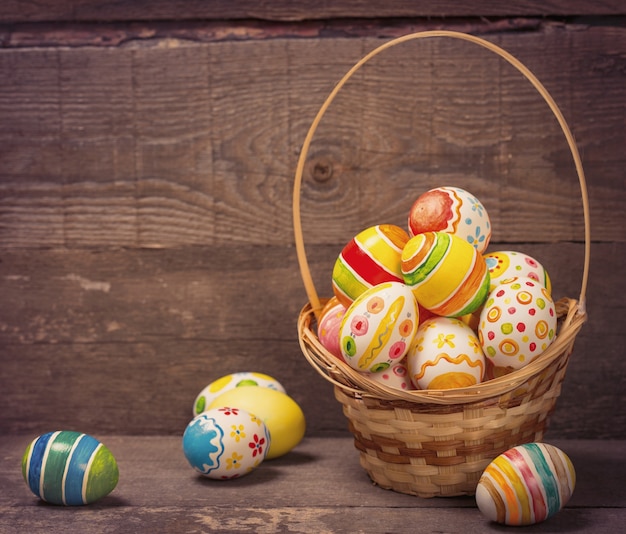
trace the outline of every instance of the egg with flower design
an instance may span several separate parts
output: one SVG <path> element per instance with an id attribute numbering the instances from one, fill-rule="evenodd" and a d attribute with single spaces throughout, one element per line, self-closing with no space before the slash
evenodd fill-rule
<path id="1" fill-rule="evenodd" d="M 407 365 L 412 382 L 419 389 L 448 389 L 471 386 L 481 382 L 484 376 L 485 368 L 485 358 L 476 335 L 469 326 L 457 318 L 435 317 L 425 321 L 420 325 L 407 355 Z"/>
<path id="2" fill-rule="evenodd" d="M 483 204 L 472 194 L 461 188 L 449 186 L 442 186 L 430 190 L 419 196 L 410 208 L 408 220 L 409 235 L 413 236 L 426 232 L 444 232 L 456 235 L 473 246 L 481 254 L 485 252 L 489 244 L 492 232 L 490 218 Z"/>
<path id="3" fill-rule="evenodd" d="M 237 478 L 248 474 L 260 465 L 265 458 L 270 444 L 270 435 L 264 422 L 253 414 L 239 408 L 225 406 L 205 411 L 191 420 L 184 432 L 182 442 L 184 455 L 193 469 L 207 478 L 222 480 Z"/>

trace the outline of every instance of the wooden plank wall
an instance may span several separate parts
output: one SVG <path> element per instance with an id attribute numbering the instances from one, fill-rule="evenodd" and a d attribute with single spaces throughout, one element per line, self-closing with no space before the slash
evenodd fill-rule
<path id="1" fill-rule="evenodd" d="M 97 434 L 179 434 L 190 419 L 192 402 L 202 386 L 225 373 L 255 369 L 277 377 L 305 411 L 310 435 L 344 432 L 346 425 L 330 386 L 307 364 L 298 346 L 294 323 L 305 298 L 293 245 L 291 200 L 293 172 L 306 131 L 329 90 L 354 62 L 386 39 L 421 29 L 453 29 L 481 35 L 510 51 L 532 69 L 558 102 L 577 139 L 587 176 L 592 223 L 592 258 L 587 300 L 589 320 L 580 334 L 550 431 L 552 437 L 625 439 L 623 266 L 626 248 L 625 203 L 626 29 L 622 2 L 532 2 L 438 2 L 336 2 L 332 3 L 156 1 L 102 2 L 80 0 L 31 4 L 8 0 L 0 9 L 0 433 L 40 432 L 54 428 L 74 428 Z M 395 48 L 360 72 L 331 107 L 310 150 L 302 201 L 305 241 L 318 290 L 328 296 L 330 271 L 336 254 L 353 233 L 374 222 L 403 223 L 412 199 L 428 188 L 453 182 L 474 192 L 487 206 L 495 229 L 492 250 L 506 248 L 534 254 L 549 269 L 557 297 L 579 295 L 583 262 L 581 194 L 564 138 L 545 104 L 516 71 L 471 44 L 434 39 Z"/>

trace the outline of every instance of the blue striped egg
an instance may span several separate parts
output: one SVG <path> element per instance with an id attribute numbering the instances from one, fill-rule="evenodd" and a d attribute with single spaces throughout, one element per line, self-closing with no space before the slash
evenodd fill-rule
<path id="1" fill-rule="evenodd" d="M 22 459 L 22 474 L 31 491 L 38 497 L 45 501 L 53 504 L 70 506 L 90 504 L 106 496 L 116 487 L 119 477 L 117 462 L 109 449 L 96 439 L 86 434 L 72 431 L 57 431 L 43 434 L 32 441 L 27 447 Z"/>

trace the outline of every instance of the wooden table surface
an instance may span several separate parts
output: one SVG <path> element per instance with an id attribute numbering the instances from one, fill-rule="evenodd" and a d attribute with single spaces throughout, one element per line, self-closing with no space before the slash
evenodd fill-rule
<path id="1" fill-rule="evenodd" d="M 263 463 L 256 471 L 241 479 L 223 482 L 206 479 L 196 474 L 185 461 L 178 436 L 97 436 L 116 456 L 120 471 L 120 481 L 112 493 L 97 503 L 82 507 L 60 507 L 40 502 L 30 491 L 22 479 L 20 465 L 21 457 L 32 436 L 1 436 L 0 441 L 0 533 L 69 532 L 109 533 L 144 532 L 316 532 L 366 532 L 470 533 L 499 532 L 513 529 L 488 522 L 480 513 L 473 497 L 423 499 L 382 489 L 373 485 L 361 467 L 350 437 L 307 437 L 289 454 Z M 524 528 L 523 533 L 547 532 L 610 533 L 621 531 L 626 520 L 626 493 L 622 487 L 626 476 L 626 442 L 591 440 L 547 440 L 569 454 L 577 472 L 577 483 L 574 494 L 565 509 L 542 524 Z"/>

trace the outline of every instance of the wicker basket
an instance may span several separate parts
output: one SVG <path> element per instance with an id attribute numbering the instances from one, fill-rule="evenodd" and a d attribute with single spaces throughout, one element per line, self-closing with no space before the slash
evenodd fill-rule
<path id="1" fill-rule="evenodd" d="M 387 42 L 366 55 L 348 71 L 331 92 L 317 114 L 304 141 L 295 175 L 293 205 L 295 241 L 301 274 L 309 301 L 299 314 L 298 335 L 302 351 L 309 362 L 319 373 L 334 385 L 335 397 L 341 403 L 360 456 L 360 462 L 374 483 L 383 488 L 422 497 L 472 495 L 483 471 L 493 458 L 513 446 L 542 440 L 549 416 L 555 406 L 576 336 L 586 319 L 585 302 L 590 250 L 590 233 L 586 185 L 580 157 L 574 139 L 559 109 L 545 88 L 526 67 L 504 50 L 478 37 L 452 31 L 428 31 L 407 35 Z M 585 229 L 585 253 L 581 292 L 578 300 L 566 298 L 557 302 L 559 324 L 556 338 L 547 350 L 525 367 L 510 374 L 469 387 L 446 390 L 403 391 L 372 381 L 332 355 L 321 345 L 316 335 L 315 322 L 326 301 L 318 297 L 309 269 L 303 242 L 300 214 L 300 195 L 303 172 L 309 147 L 320 120 L 343 85 L 366 62 L 384 50 L 410 40 L 437 37 L 459 39 L 484 47 L 504 59 L 520 71 L 542 96 L 559 122 L 573 156 L 582 194 Z"/>

